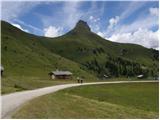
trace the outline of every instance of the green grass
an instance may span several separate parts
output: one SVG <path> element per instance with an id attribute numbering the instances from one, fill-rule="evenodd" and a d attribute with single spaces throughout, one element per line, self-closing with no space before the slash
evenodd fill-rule
<path id="1" fill-rule="evenodd" d="M 99 64 L 98 69 L 104 67 L 106 63 L 108 54 L 112 55 L 112 57 L 119 56 L 123 47 L 128 51 L 126 55 L 123 56 L 125 59 L 132 60 L 140 64 L 144 64 L 146 66 L 150 69 L 154 68 L 153 72 L 158 73 L 158 61 L 153 59 L 153 54 L 151 50 L 138 45 L 128 44 L 124 44 L 116 43 L 109 41 L 105 40 L 91 31 L 83 29 L 84 28 L 83 24 L 70 31 L 70 32 L 62 36 L 54 38 L 49 38 L 37 36 L 30 34 L 24 32 L 18 29 L 7 22 L 1 21 L 2 32 L 1 41 L 2 45 L 1 46 L 1 57 L 2 55 L 1 63 L 4 68 L 4 76 L 2 79 L 2 92 L 3 94 L 12 92 L 38 88 L 58 84 L 54 82 L 49 80 L 48 73 L 57 69 L 71 71 L 73 74 L 73 78 L 80 77 L 85 77 L 86 82 L 95 81 L 99 78 L 96 76 L 100 74 L 95 71 L 90 70 L 84 66 L 85 63 L 93 61 L 96 58 Z M 101 54 L 97 55 L 93 54 L 93 48 L 103 48 L 105 52 Z M 78 48 L 84 48 L 88 50 L 87 52 L 82 52 L 78 51 Z M 104 71 L 102 68 L 101 75 L 106 74 L 107 70 L 106 67 Z M 59 83 L 63 84 L 60 79 Z"/>
<path id="2" fill-rule="evenodd" d="M 62 80 L 58 80 L 54 81 L 49 79 L 48 73 L 57 69 L 71 71 L 73 74 L 73 78 L 75 78 L 78 76 L 84 76 L 89 80 L 96 79 L 96 77 L 95 76 L 80 68 L 81 65 L 71 60 L 65 58 L 57 54 L 56 54 L 44 47 L 40 40 L 43 37 L 39 37 L 29 34 L 23 32 L 7 23 L 3 22 L 2 23 L 2 47 L 1 45 L 2 51 L 2 60 L 1 62 L 4 68 L 4 74 L 2 78 L 2 94 L 4 94 L 18 91 L 34 89 L 42 87 L 66 83 L 70 83 L 70 82 Z M 72 83 L 75 80 L 71 80 Z M 47 39 L 48 38 L 44 38 L 43 40 Z"/>
<path id="3" fill-rule="evenodd" d="M 74 83 L 76 82 L 75 79 L 70 80 L 70 79 L 65 80 L 61 79 L 63 80 L 59 79 L 55 79 L 53 80 L 48 77 L 49 78 L 45 77 L 47 78 L 31 77 L 8 77 L 6 78 L 2 78 L 2 83 L 1 92 L 2 94 L 6 94 L 14 92 L 27 90 L 31 90 L 39 88 L 51 86 L 56 85 L 63 84 Z"/>
<path id="4" fill-rule="evenodd" d="M 46 87 L 55 85 L 66 84 L 73 83 L 77 83 L 77 81 L 75 77 L 72 79 L 55 79 L 53 80 L 48 77 L 50 76 L 46 76 L 42 77 L 41 76 L 37 77 L 33 76 L 34 77 L 28 76 L 29 77 L 23 76 L 13 76 L 11 77 L 5 76 L 0 80 L 2 80 L 1 93 L 1 94 L 5 94 L 21 91 L 28 90 L 32 90 L 34 89 Z M 113 81 L 125 81 L 138 80 L 140 79 L 132 78 L 126 78 L 120 77 L 122 78 L 109 78 L 104 80 L 96 79 L 85 79 L 84 82 L 96 82 Z"/>
<path id="5" fill-rule="evenodd" d="M 116 84 L 103 85 L 87 86 L 77 87 L 75 90 L 74 88 L 66 90 L 64 91 L 70 94 L 78 95 L 92 99 L 95 99 L 99 101 L 107 101 L 114 104 L 120 104 L 124 106 L 130 106 L 135 108 L 144 110 L 149 111 L 158 111 L 158 84 L 156 83 L 136 83 L 132 84 L 128 83 L 129 84 L 124 84 L 114 85 Z"/>
<path id="6" fill-rule="evenodd" d="M 13 118 L 127 118 L 125 119 L 134 118 L 158 118 L 158 83 L 133 83 L 127 84 L 129 83 L 118 84 L 98 85 L 94 85 L 75 87 L 63 90 L 60 91 L 53 94 L 49 94 L 35 99 L 27 103 L 19 110 L 13 115 Z"/>

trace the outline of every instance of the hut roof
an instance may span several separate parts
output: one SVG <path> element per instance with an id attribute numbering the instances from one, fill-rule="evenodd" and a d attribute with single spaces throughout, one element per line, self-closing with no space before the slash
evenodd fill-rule
<path id="1" fill-rule="evenodd" d="M 51 72 L 55 75 L 71 75 L 73 74 L 69 71 L 53 71 Z"/>
<path id="2" fill-rule="evenodd" d="M 108 78 L 110 76 L 104 75 L 104 77 Z"/>
<path id="3" fill-rule="evenodd" d="M 136 77 L 143 77 L 143 75 L 139 75 Z"/>

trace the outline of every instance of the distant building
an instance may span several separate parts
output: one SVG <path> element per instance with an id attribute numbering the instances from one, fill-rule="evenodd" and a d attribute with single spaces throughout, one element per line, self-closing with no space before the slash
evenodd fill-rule
<path id="1" fill-rule="evenodd" d="M 57 71 L 53 71 L 49 73 L 49 74 L 52 80 L 53 79 L 70 79 L 72 77 L 72 73 L 69 71 L 63 71 L 55 70 Z"/>
<path id="2" fill-rule="evenodd" d="M 104 74 L 103 77 L 108 78 L 109 78 L 109 76 Z"/>
<path id="3" fill-rule="evenodd" d="M 138 75 L 137 78 L 141 79 L 142 78 L 145 76 L 141 74 L 142 75 Z"/>

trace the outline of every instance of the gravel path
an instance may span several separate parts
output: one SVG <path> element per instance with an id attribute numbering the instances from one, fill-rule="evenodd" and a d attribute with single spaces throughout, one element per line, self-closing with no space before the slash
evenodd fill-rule
<path id="1" fill-rule="evenodd" d="M 56 91 L 71 87 L 79 86 L 84 85 L 102 84 L 110 84 L 117 83 L 115 84 L 120 83 L 134 83 L 139 82 L 137 83 L 142 82 L 159 82 L 157 81 L 113 81 L 109 82 L 110 81 L 106 82 L 95 82 L 89 83 L 77 84 L 79 83 L 75 84 L 69 84 L 59 85 L 48 87 L 32 90 L 30 90 L 19 92 L 9 94 L 1 96 L 2 102 L 2 107 L 1 118 L 11 118 L 12 114 L 14 114 L 15 111 L 19 108 L 20 108 L 21 105 L 30 100 L 39 96 L 41 96 L 47 94 L 56 92 Z"/>

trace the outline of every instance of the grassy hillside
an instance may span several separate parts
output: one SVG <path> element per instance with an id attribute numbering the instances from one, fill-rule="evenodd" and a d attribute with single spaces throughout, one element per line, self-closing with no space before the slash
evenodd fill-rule
<path id="1" fill-rule="evenodd" d="M 144 74 L 148 77 L 154 77 L 158 75 L 158 51 L 152 49 L 148 49 L 143 47 L 139 45 L 131 44 L 125 44 L 115 43 L 104 39 L 92 32 L 90 30 L 89 26 L 83 21 L 79 21 L 73 30 L 62 36 L 55 38 L 49 38 L 37 36 L 30 34 L 24 32 L 13 26 L 7 22 L 1 21 L 2 33 L 1 40 L 2 44 L 1 48 L 2 54 L 2 64 L 4 68 L 4 75 L 2 79 L 2 92 L 6 93 L 19 90 L 28 89 L 33 89 L 39 87 L 43 87 L 51 84 L 52 85 L 48 75 L 49 72 L 57 69 L 64 70 L 68 70 L 73 72 L 73 78 L 78 76 L 85 77 L 86 81 L 92 81 L 98 78 L 102 79 L 104 74 L 113 77 L 134 77 L 139 74 Z M 35 85 L 31 86 L 33 82 Z M 74 79 L 70 81 L 75 81 Z"/>
<path id="2" fill-rule="evenodd" d="M 91 32 L 89 27 L 86 22 L 80 21 L 79 21 L 73 30 L 72 30 L 68 33 L 60 37 L 47 39 L 46 41 L 42 40 L 41 41 L 48 49 L 64 57 L 79 63 L 83 65 L 83 68 L 89 70 L 100 77 L 104 75 L 105 74 L 113 76 L 135 76 L 139 74 L 146 74 L 147 71 L 147 76 L 157 76 L 158 74 L 158 51 L 152 49 L 148 49 L 139 45 L 131 44 L 124 44 L 112 42 L 104 39 L 92 32 Z M 120 71 L 121 67 L 123 69 Z M 126 73 L 129 72 L 131 73 Z"/>
<path id="3" fill-rule="evenodd" d="M 40 39 L 42 39 L 42 37 L 38 37 L 30 34 L 28 34 L 16 28 L 5 22 L 2 22 L 1 26 L 2 28 L 2 42 L 1 50 L 2 52 L 2 64 L 5 70 L 4 71 L 4 75 L 2 79 L 2 93 L 7 93 L 13 91 L 24 89 L 28 89 L 53 85 L 53 84 L 49 78 L 48 74 L 49 72 L 57 69 L 64 70 L 68 70 L 74 73 L 74 77 L 79 76 L 86 76 L 87 80 L 94 80 L 95 78 L 94 76 L 81 69 L 79 64 L 75 62 L 65 58 L 52 52 L 46 48 L 40 43 Z"/>
<path id="4" fill-rule="evenodd" d="M 70 119 L 77 118 L 81 119 L 88 118 L 92 119 L 99 118 L 110 118 L 110 119 L 114 118 L 118 119 L 119 118 L 127 119 L 132 118 L 136 118 L 140 119 L 145 118 L 158 118 L 158 83 L 132 83 L 128 84 L 126 83 L 125 84 L 121 84 L 99 85 L 92 85 L 66 89 L 53 94 L 46 95 L 35 99 L 25 104 L 21 109 L 17 111 L 15 115 L 13 115 L 13 118 L 28 118 L 26 119 L 33 118 L 51 118 L 49 119 L 58 118 L 66 118 Z"/>

